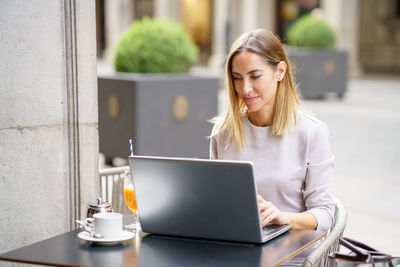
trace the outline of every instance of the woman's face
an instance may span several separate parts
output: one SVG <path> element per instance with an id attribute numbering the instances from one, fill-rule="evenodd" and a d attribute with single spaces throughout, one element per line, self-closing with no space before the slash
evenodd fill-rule
<path id="1" fill-rule="evenodd" d="M 276 70 L 266 62 L 266 60 L 260 55 L 247 51 L 243 51 L 233 57 L 231 67 L 233 85 L 238 96 L 242 98 L 247 107 L 249 112 L 256 113 L 260 111 L 267 110 L 274 106 L 276 95 L 278 85 L 278 81 L 282 79 L 286 69 L 286 64 L 282 61 L 277 65 Z"/>

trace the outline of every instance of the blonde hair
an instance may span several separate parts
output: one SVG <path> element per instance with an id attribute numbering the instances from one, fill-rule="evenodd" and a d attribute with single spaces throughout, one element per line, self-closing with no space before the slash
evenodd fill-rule
<path id="1" fill-rule="evenodd" d="M 217 135 L 225 128 L 229 131 L 229 137 L 227 145 L 231 143 L 234 139 L 237 147 L 243 150 L 245 141 L 242 123 L 242 116 L 246 111 L 246 106 L 243 100 L 239 98 L 234 88 L 231 71 L 233 58 L 238 54 L 244 51 L 252 52 L 261 56 L 276 70 L 278 64 L 282 61 L 286 62 L 287 68 L 283 78 L 278 84 L 276 96 L 276 106 L 271 127 L 273 135 L 282 137 L 290 129 L 295 129 L 298 124 L 298 115 L 297 110 L 301 106 L 297 94 L 291 69 L 283 47 L 278 38 L 272 33 L 263 29 L 258 29 L 253 31 L 243 34 L 239 39 L 235 41 L 231 48 L 226 61 L 226 74 L 229 96 L 229 105 L 224 117 L 216 117 L 210 121 L 218 123 L 214 129 L 212 136 Z"/>

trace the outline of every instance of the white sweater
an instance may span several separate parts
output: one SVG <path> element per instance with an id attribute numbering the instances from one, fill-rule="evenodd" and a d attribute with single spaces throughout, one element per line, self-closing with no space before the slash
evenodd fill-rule
<path id="1" fill-rule="evenodd" d="M 218 136 L 212 136 L 210 146 L 210 158 L 213 159 L 250 161 L 254 163 L 254 174 L 258 193 L 266 200 L 272 202 L 279 210 L 287 212 L 300 212 L 307 211 L 313 214 L 318 222 L 318 230 L 327 231 L 331 226 L 333 219 L 335 207 L 332 191 L 333 183 L 332 175 L 334 159 L 330 147 L 327 127 L 320 121 L 308 115 L 299 113 L 299 124 L 296 130 L 287 132 L 283 137 L 272 136 L 270 127 L 257 127 L 250 122 L 247 116 L 243 116 L 242 120 L 245 139 L 245 146 L 243 151 L 239 150 L 234 142 L 226 147 L 229 134 L 227 130 L 223 129 Z"/>

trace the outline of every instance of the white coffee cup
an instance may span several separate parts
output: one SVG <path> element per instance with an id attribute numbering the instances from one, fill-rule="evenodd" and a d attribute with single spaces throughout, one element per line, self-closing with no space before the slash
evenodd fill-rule
<path id="1" fill-rule="evenodd" d="M 93 218 L 88 218 L 84 220 L 84 227 L 86 231 L 87 231 L 96 237 L 103 238 L 113 238 L 118 237 L 122 234 L 123 228 L 123 218 L 122 214 L 118 213 L 110 213 L 97 213 L 93 215 Z"/>

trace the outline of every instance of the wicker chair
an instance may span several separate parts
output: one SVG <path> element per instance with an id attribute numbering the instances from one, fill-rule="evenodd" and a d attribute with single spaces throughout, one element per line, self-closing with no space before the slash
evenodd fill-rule
<path id="1" fill-rule="evenodd" d="M 335 199 L 336 207 L 334 219 L 334 223 L 332 227 L 322 242 L 305 260 L 302 266 L 304 267 L 327 266 L 334 266 L 334 262 L 328 258 L 329 253 L 335 251 L 339 251 L 339 239 L 343 234 L 346 224 L 347 219 L 347 215 L 343 205 L 339 199 Z"/>
<path id="2" fill-rule="evenodd" d="M 101 196 L 103 200 L 109 202 L 112 206 L 114 212 L 125 214 L 130 214 L 132 213 L 129 209 L 125 203 L 124 198 L 123 189 L 124 191 L 124 179 L 125 175 L 129 172 L 129 166 L 124 166 L 122 167 L 116 167 L 104 169 L 100 169 L 99 172 L 101 188 Z"/>

